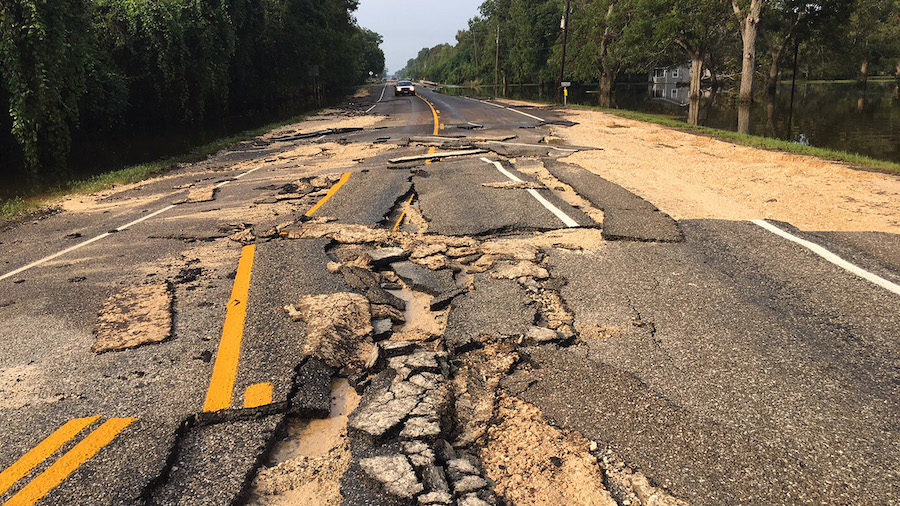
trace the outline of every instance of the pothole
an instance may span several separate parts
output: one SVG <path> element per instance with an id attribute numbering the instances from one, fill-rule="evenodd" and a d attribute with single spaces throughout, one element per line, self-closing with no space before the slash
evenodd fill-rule
<path id="1" fill-rule="evenodd" d="M 360 397 L 346 379 L 340 378 L 332 382 L 332 407 L 328 419 L 316 419 L 292 418 L 288 420 L 285 438 L 274 447 L 266 467 L 260 469 L 250 489 L 247 504 L 273 506 L 303 505 L 318 506 L 336 506 L 341 504 L 340 481 L 350 464 L 351 459 L 347 433 L 348 416 L 358 407 Z"/>

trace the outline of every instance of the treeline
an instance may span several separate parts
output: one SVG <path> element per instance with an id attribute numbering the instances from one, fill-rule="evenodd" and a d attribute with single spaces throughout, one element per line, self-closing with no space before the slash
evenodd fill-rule
<path id="1" fill-rule="evenodd" d="M 602 99 L 608 97 L 615 82 L 628 73 L 646 78 L 653 67 L 692 62 L 691 96 L 699 97 L 702 76 L 707 75 L 713 86 L 725 79 L 733 80 L 740 89 L 740 100 L 750 102 L 755 81 L 763 80 L 771 90 L 787 68 L 792 70 L 795 49 L 803 77 L 821 79 L 857 78 L 863 85 L 870 74 L 893 75 L 900 81 L 900 0 L 571 0 L 565 80 L 599 84 Z M 496 85 L 538 83 L 558 87 L 562 48 L 562 22 L 566 0 L 487 0 L 481 5 L 479 15 L 469 21 L 468 29 L 458 32 L 455 45 L 446 44 L 423 50 L 400 73 L 414 78 L 453 84 Z"/>
<path id="2" fill-rule="evenodd" d="M 0 145 L 3 154 L 0 169 L 20 172 L 29 183 L 65 177 L 73 133 L 160 129 L 176 125 L 198 125 L 234 115 L 265 109 L 281 103 L 308 104 L 320 90 L 342 89 L 364 81 L 370 71 L 380 76 L 385 68 L 380 35 L 357 26 L 352 15 L 358 0 L 5 0 L 0 3 L 0 101 L 8 106 L 9 114 L 0 114 Z"/>

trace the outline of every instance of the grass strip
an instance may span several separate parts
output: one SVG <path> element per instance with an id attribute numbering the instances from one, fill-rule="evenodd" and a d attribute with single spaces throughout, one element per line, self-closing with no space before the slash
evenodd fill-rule
<path id="1" fill-rule="evenodd" d="M 83 179 L 79 179 L 33 191 L 24 196 L 0 199 L 0 226 L 38 214 L 50 206 L 68 196 L 79 194 L 91 194 L 117 186 L 136 183 L 165 173 L 177 168 L 178 164 L 198 162 L 224 149 L 231 148 L 244 141 L 257 137 L 274 129 L 301 121 L 308 116 L 302 115 L 241 132 L 234 135 L 222 137 L 194 148 L 188 152 L 151 162 L 133 165 L 124 168 L 103 173 Z"/>

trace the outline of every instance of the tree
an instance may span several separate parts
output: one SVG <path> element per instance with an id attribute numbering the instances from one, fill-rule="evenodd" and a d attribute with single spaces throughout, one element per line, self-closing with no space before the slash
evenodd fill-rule
<path id="1" fill-rule="evenodd" d="M 727 11 L 723 2 L 713 1 L 696 2 L 691 0 L 640 0 L 640 11 L 635 17 L 636 22 L 632 24 L 634 38 L 642 37 L 654 42 L 650 46 L 659 48 L 654 56 L 666 64 L 678 63 L 677 52 L 688 58 L 691 64 L 690 89 L 689 94 L 690 100 L 688 122 L 692 124 L 698 124 L 702 77 L 706 57 L 710 49 L 721 41 L 721 27 L 727 18 Z"/>
<path id="2" fill-rule="evenodd" d="M 759 25 L 763 9 L 771 0 L 731 0 L 732 8 L 740 27 L 740 32 L 743 44 L 741 77 L 739 93 L 740 104 L 738 122 L 738 133 L 749 133 L 750 121 L 749 105 L 753 100 L 752 90 L 756 61 L 756 45 Z"/>

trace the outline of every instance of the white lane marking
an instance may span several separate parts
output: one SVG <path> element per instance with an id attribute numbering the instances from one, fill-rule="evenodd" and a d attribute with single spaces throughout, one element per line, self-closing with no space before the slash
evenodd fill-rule
<path id="1" fill-rule="evenodd" d="M 528 193 L 532 195 L 535 199 L 564 223 L 567 227 L 571 228 L 580 227 L 578 223 L 553 204 L 540 195 L 536 189 L 527 189 Z M 504 168 L 501 163 L 482 157 L 481 160 L 492 165 L 500 172 L 511 180 L 515 182 L 523 183 L 524 181 L 519 178 L 515 175 Z"/>
<path id="2" fill-rule="evenodd" d="M 386 85 L 383 89 L 381 96 L 376 103 L 367 110 L 364 112 L 367 114 L 373 110 L 383 99 L 387 88 L 387 86 Z"/>
<path id="3" fill-rule="evenodd" d="M 239 175 L 233 179 L 238 180 L 242 178 L 247 175 L 251 174 L 263 168 L 262 166 L 252 169 L 247 171 Z"/>
<path id="4" fill-rule="evenodd" d="M 580 150 L 576 149 L 561 148 L 554 146 L 543 144 L 517 143 L 513 142 L 493 141 L 487 141 L 486 144 L 492 144 L 509 145 L 516 146 L 535 147 L 551 149 L 553 150 L 567 152 L 577 152 Z"/>
<path id="5" fill-rule="evenodd" d="M 545 122 L 547 121 L 541 118 L 524 112 L 516 109 L 501 105 L 481 100 L 468 97 L 464 97 L 471 100 L 499 108 L 505 109 L 510 111 L 516 113 L 523 115 L 541 122 Z"/>
<path id="6" fill-rule="evenodd" d="M 37 266 L 47 262 L 65 254 L 76 250 L 109 236 L 110 232 L 106 232 L 95 237 L 53 254 L 1 276 L 0 277 L 0 281 L 16 275 Z"/>
<path id="7" fill-rule="evenodd" d="M 116 230 L 120 232 L 126 230 L 132 226 L 140 223 L 156 216 L 164 212 L 174 208 L 177 205 L 172 204 L 138 219 L 131 222 L 116 229 Z"/>
<path id="8" fill-rule="evenodd" d="M 752 220 L 752 223 L 781 237 L 804 247 L 831 263 L 853 274 L 889 291 L 900 296 L 900 285 L 894 283 L 875 274 L 865 270 L 843 259 L 820 245 L 793 235 L 775 226 L 764 220 Z"/>
<path id="9" fill-rule="evenodd" d="M 103 239 L 111 235 L 108 231 L 92 238 L 31 263 L 8 273 L 0 275 L 0 281 L 24 272 L 52 260 Z M 140 223 L 150 219 L 176 207 L 174 203 L 161 209 L 119 227 L 114 230 L 120 232 Z M 224 181 L 214 186 L 220 188 L 233 181 L 241 178 L 263 168 L 261 165 L 260 167 L 249 170 L 237 176 L 232 180 Z"/>

